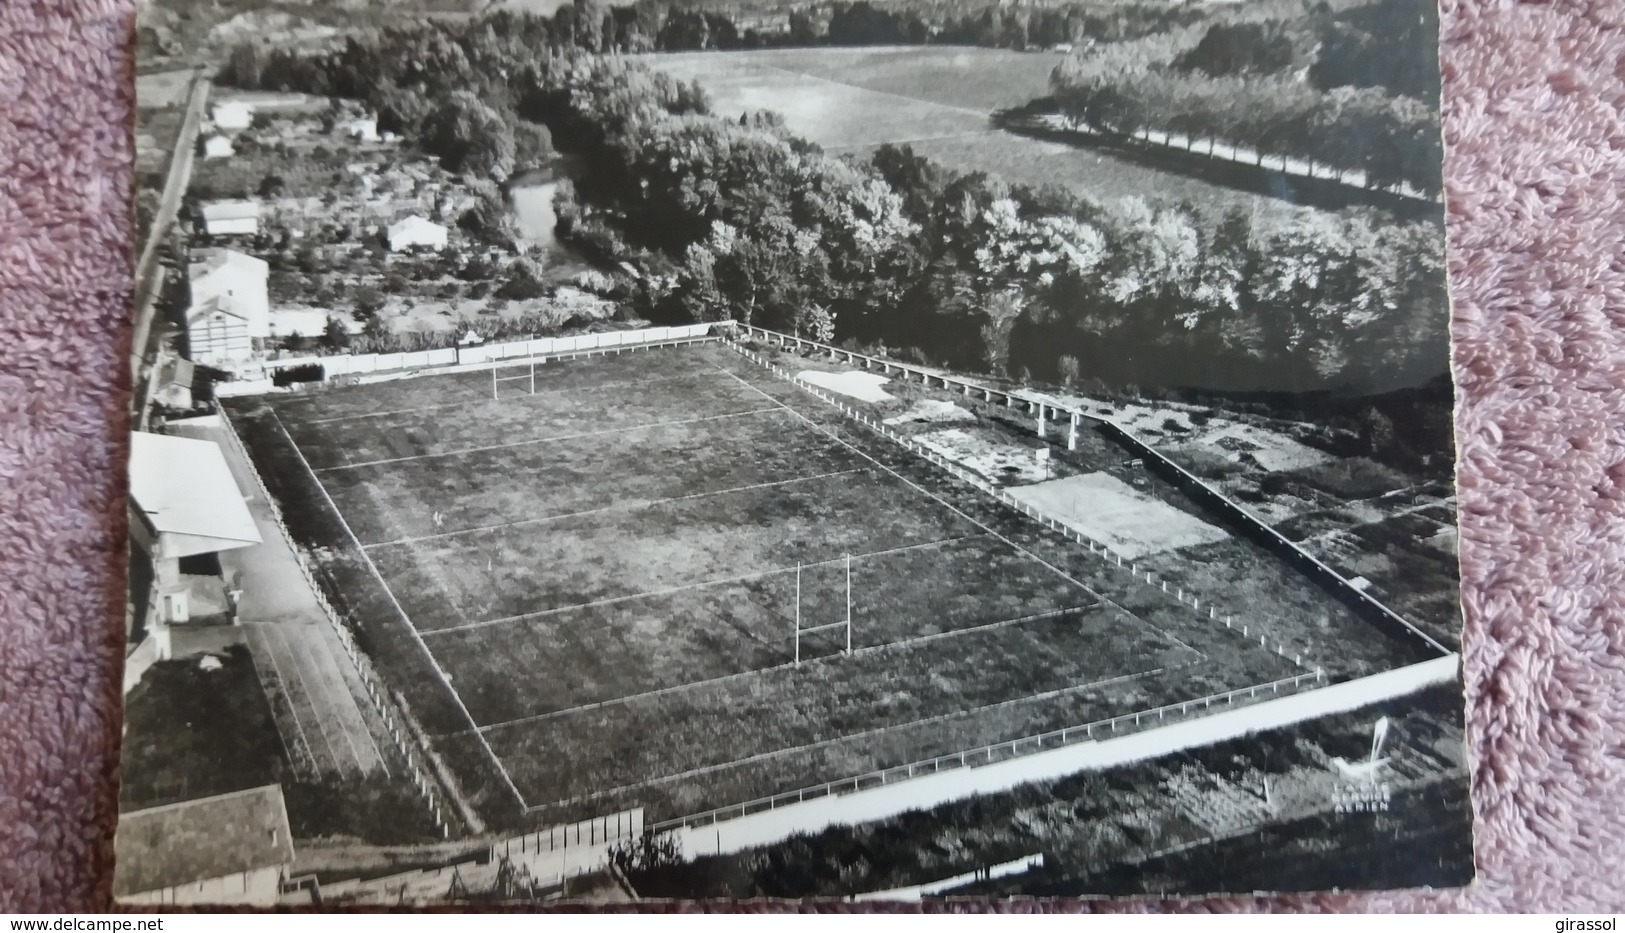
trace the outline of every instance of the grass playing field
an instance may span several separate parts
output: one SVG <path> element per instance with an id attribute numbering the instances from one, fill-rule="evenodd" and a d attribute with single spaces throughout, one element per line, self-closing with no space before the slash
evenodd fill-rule
<path id="1" fill-rule="evenodd" d="M 545 364 L 493 385 L 489 372 L 436 376 L 231 403 L 232 412 L 296 535 L 315 555 L 359 638 L 470 797 L 496 822 L 526 811 L 556 817 L 639 803 L 658 819 L 1292 675 L 1300 669 L 1149 591 L 1127 600 L 1101 594 L 1114 570 L 1085 550 L 976 492 L 714 343 Z"/>

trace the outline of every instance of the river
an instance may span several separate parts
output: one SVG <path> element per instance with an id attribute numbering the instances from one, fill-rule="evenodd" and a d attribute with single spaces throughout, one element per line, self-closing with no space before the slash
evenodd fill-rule
<path id="1" fill-rule="evenodd" d="M 553 204 L 559 181 L 565 176 L 558 170 L 536 170 L 516 175 L 508 190 L 511 207 L 520 235 L 537 250 L 539 258 L 551 279 L 571 278 L 594 267 L 568 244 L 558 241 L 555 230 L 557 219 Z"/>

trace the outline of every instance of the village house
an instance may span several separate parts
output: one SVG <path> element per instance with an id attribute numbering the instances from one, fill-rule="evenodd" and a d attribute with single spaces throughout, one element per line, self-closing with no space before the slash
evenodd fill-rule
<path id="1" fill-rule="evenodd" d="M 292 835 L 283 794 L 279 785 L 267 786 L 125 813 L 119 817 L 115 838 L 116 871 L 114 882 L 114 897 L 123 904 L 172 905 L 265 905 L 275 903 L 294 860 Z"/>
<path id="2" fill-rule="evenodd" d="M 376 118 L 371 116 L 357 118 L 341 122 L 337 127 L 344 136 L 363 142 L 378 142 L 377 122 Z"/>
<path id="3" fill-rule="evenodd" d="M 437 250 L 447 246 L 448 229 L 444 226 L 419 216 L 410 216 L 388 227 L 387 238 L 389 249 L 398 252 L 414 247 L 425 247 Z"/>
<path id="4" fill-rule="evenodd" d="M 224 130 L 240 130 L 248 128 L 252 124 L 254 113 L 252 106 L 242 101 L 227 101 L 213 105 L 211 113 L 212 121 L 216 128 Z"/>
<path id="5" fill-rule="evenodd" d="M 234 155 L 235 151 L 231 141 L 227 136 L 215 135 L 207 138 L 203 145 L 203 155 L 205 159 L 227 158 Z"/>
<path id="6" fill-rule="evenodd" d="M 245 235 L 256 235 L 259 229 L 260 205 L 256 200 L 224 200 L 204 203 L 200 209 L 203 232 L 210 236 Z"/>
<path id="7" fill-rule="evenodd" d="M 254 342 L 270 335 L 268 289 L 269 267 L 267 262 L 234 250 L 217 248 L 196 251 L 189 266 L 190 301 L 185 322 L 191 360 L 213 366 L 224 366 L 252 358 L 255 351 Z"/>

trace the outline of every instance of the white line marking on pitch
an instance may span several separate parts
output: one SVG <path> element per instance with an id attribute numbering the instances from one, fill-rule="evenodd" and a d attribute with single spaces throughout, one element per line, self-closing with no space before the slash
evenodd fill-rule
<path id="1" fill-rule="evenodd" d="M 795 661 L 786 661 L 761 668 L 741 671 L 692 682 L 667 686 L 641 692 L 513 719 L 478 727 L 482 732 L 549 719 L 559 718 L 584 711 L 622 705 L 684 690 L 699 688 L 797 666 Z M 908 647 L 952 637 L 983 632 L 999 628 L 1059 617 L 1071 612 L 1080 612 L 1102 605 L 1095 603 L 1090 605 L 1066 608 L 924 635 L 854 648 L 850 653 L 837 653 L 809 659 L 805 662 L 810 665 L 843 661 L 857 655 L 871 653 L 890 648 Z"/>
<path id="2" fill-rule="evenodd" d="M 537 438 L 501 444 L 488 445 L 438 452 L 342 464 L 315 469 L 306 467 L 313 473 L 335 471 L 446 457 L 453 457 L 473 453 L 628 432 L 659 427 L 689 424 L 745 417 L 779 411 L 778 408 L 762 408 L 674 421 L 655 422 L 573 434 Z"/>
<path id="3" fill-rule="evenodd" d="M 469 712 L 460 695 L 451 685 L 449 680 L 395 595 L 338 508 L 297 445 L 272 407 L 271 413 L 304 467 L 318 487 L 332 512 L 338 519 L 373 575 L 430 662 L 431 666 L 472 727 L 477 728 L 477 723 Z M 480 740 L 491 760 L 523 808 L 530 809 L 500 759 L 481 733 Z"/>
<path id="4" fill-rule="evenodd" d="M 672 503 L 728 494 L 789 485 L 868 471 L 865 467 L 855 468 L 725 489 L 645 501 L 618 502 L 607 506 L 556 515 L 544 516 L 415 537 L 403 538 L 363 545 L 367 548 L 379 548 L 403 545 L 549 522 L 560 521 L 618 510 L 652 508 Z"/>
<path id="5" fill-rule="evenodd" d="M 424 637 L 529 620 L 574 611 L 641 599 L 661 597 L 683 591 L 762 578 L 778 574 L 793 572 L 793 568 L 781 568 L 713 579 L 629 595 L 606 598 L 585 603 L 479 621 L 457 626 L 421 632 Z M 939 546 L 982 535 L 978 534 L 957 536 L 865 553 L 850 555 L 855 560 Z M 803 568 L 844 563 L 846 555 L 820 561 L 804 562 Z"/>
<path id="6" fill-rule="evenodd" d="M 915 483 L 794 409 L 769 395 L 753 384 L 734 373 L 729 372 L 730 376 L 757 393 L 779 405 L 816 430 L 821 432 L 892 475 L 902 482 L 973 524 L 1028 558 L 1044 567 L 1140 624 L 1184 648 L 1204 657 L 1206 655 L 1170 633 L 1129 611 L 1118 603 L 981 522 L 919 484 Z"/>

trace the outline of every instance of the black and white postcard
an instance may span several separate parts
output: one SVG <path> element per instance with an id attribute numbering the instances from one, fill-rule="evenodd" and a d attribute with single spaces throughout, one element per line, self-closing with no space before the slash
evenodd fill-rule
<path id="1" fill-rule="evenodd" d="M 137 244 L 126 708 L 115 896 L 128 904 L 370 905 L 807 897 L 847 901 L 1179 895 L 1464 886 L 1474 877 L 1462 672 L 1435 0 L 638 0 L 630 4 L 432 0 L 144 0 L 138 17 Z"/>

